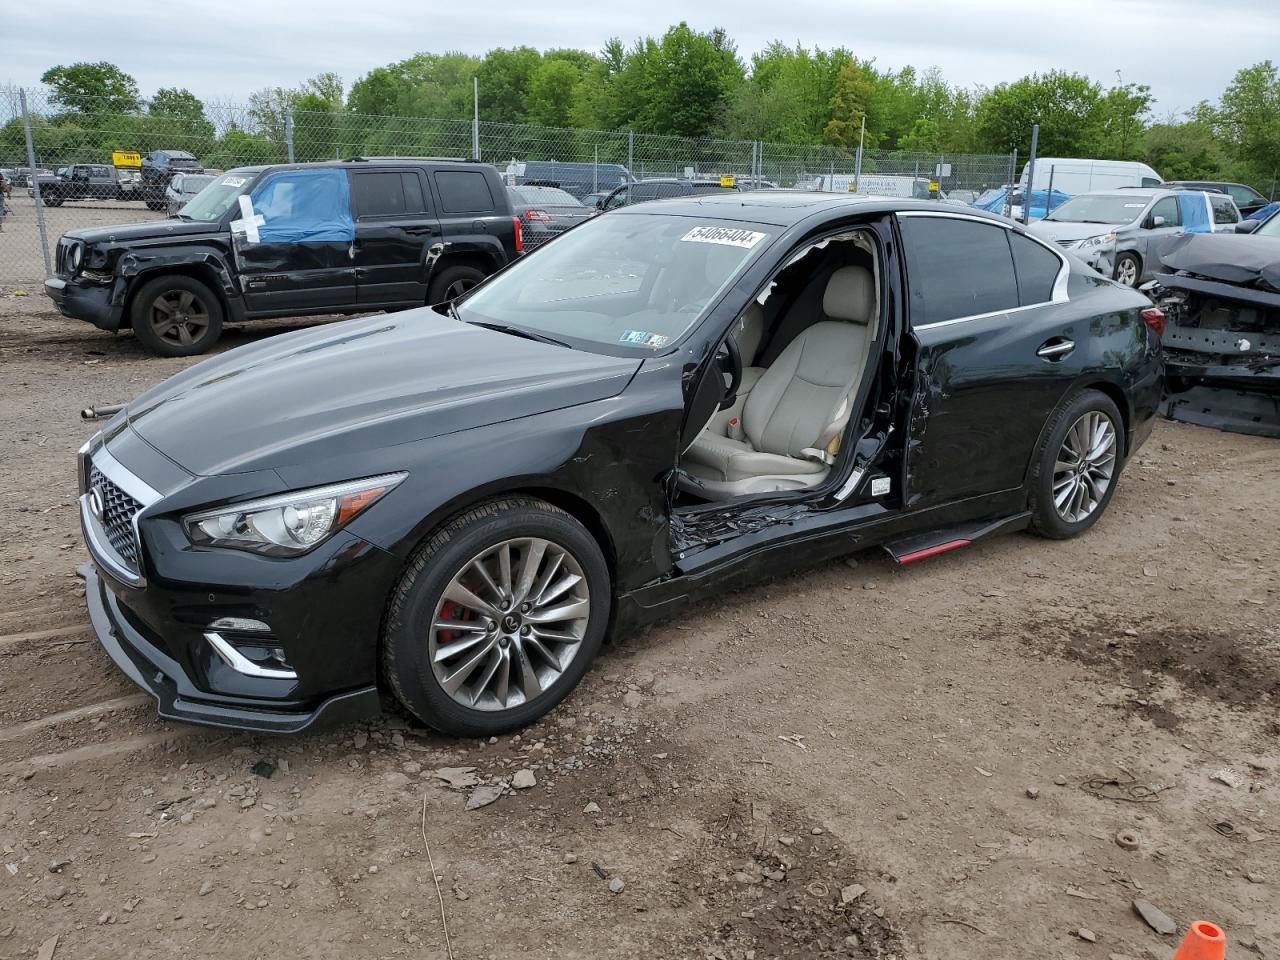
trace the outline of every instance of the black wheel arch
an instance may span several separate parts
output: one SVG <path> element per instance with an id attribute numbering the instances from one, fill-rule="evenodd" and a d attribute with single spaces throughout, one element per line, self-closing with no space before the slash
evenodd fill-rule
<path id="1" fill-rule="evenodd" d="M 217 297 L 227 320 L 236 321 L 243 320 L 245 311 L 242 299 L 232 284 L 232 273 L 224 262 L 215 257 L 206 256 L 198 259 L 188 257 L 168 259 L 131 269 L 128 263 L 122 265 L 120 274 L 127 279 L 127 286 L 122 306 L 122 316 L 130 317 L 136 295 L 143 285 L 162 275 L 175 275 L 187 277 L 203 284 Z"/>
<path id="2" fill-rule="evenodd" d="M 1046 417 L 1033 447 L 1028 456 L 1024 472 L 1024 487 L 1030 492 L 1030 482 L 1036 458 L 1045 441 L 1056 413 L 1080 394 L 1090 390 L 1103 394 L 1115 404 L 1120 413 L 1122 421 L 1120 434 L 1121 450 L 1121 462 L 1127 459 L 1131 437 L 1131 427 L 1133 412 L 1129 397 L 1123 388 L 1115 382 L 1101 378 L 1084 377 L 1072 384 L 1064 393 Z"/>

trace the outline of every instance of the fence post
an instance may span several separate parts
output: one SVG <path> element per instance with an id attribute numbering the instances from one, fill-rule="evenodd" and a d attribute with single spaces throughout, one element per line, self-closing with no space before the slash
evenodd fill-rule
<path id="1" fill-rule="evenodd" d="M 628 131 L 627 140 L 627 169 L 634 177 L 634 131 Z"/>
<path id="2" fill-rule="evenodd" d="M 1028 162 L 1028 183 L 1023 195 L 1022 214 L 1022 221 L 1024 225 L 1029 224 L 1034 187 L 1034 181 L 1035 163 L 1038 144 L 1039 124 L 1033 124 L 1031 134 L 1031 144 Z"/>
<path id="3" fill-rule="evenodd" d="M 285 125 L 285 130 L 287 153 L 287 159 L 289 163 L 295 163 L 294 128 L 294 114 L 291 107 L 286 110 Z"/>
<path id="4" fill-rule="evenodd" d="M 472 159 L 480 161 L 479 120 L 478 91 L 478 77 L 473 77 L 473 110 L 472 133 Z"/>
<path id="5" fill-rule="evenodd" d="M 39 185 L 31 125 L 25 88 L 20 88 L 19 93 L 30 178 L 33 194 L 42 255 L 46 277 L 51 277 L 53 272 L 48 243 L 44 213 L 44 208 Z"/>
<path id="6" fill-rule="evenodd" d="M 1012 198 L 1014 193 L 1016 172 L 1017 153 L 1016 149 L 1011 151 L 1010 158 L 1009 175 L 1006 182 L 1005 199 L 1002 215 L 1010 218 L 1012 210 Z"/>

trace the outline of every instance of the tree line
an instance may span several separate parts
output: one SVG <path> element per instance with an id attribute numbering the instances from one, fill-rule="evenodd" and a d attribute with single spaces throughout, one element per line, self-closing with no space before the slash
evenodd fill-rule
<path id="1" fill-rule="evenodd" d="M 571 49 L 497 48 L 480 57 L 462 53 L 424 53 L 374 69 L 347 86 L 334 73 L 323 73 L 294 87 L 267 88 L 253 93 L 242 116 L 214 125 L 209 107 L 184 88 L 163 88 L 144 102 L 133 77 L 111 63 L 82 63 L 50 68 L 41 79 L 53 91 L 51 109 L 40 120 L 39 141 L 60 157 L 82 142 L 127 149 L 186 148 L 212 166 L 277 161 L 291 113 L 298 159 L 331 159 L 338 143 L 352 152 L 401 152 L 416 145 L 407 125 L 372 118 L 471 119 L 473 78 L 478 81 L 480 118 L 492 122 L 792 144 L 857 145 L 864 120 L 867 147 L 938 153 L 1027 153 L 1031 123 L 1039 123 L 1042 155 L 1145 160 L 1169 179 L 1242 179 L 1270 194 L 1280 165 L 1280 76 L 1270 60 L 1241 69 L 1216 101 L 1206 99 L 1184 114 L 1156 119 L 1149 87 L 1140 83 L 1101 84 L 1073 71 L 1053 70 L 985 88 L 954 86 L 935 68 L 886 69 L 844 47 L 809 49 L 777 42 L 745 59 L 723 29 L 700 32 L 681 22 L 658 37 L 644 37 L 628 46 L 613 38 L 597 53 Z M 0 152 L 11 160 L 22 135 L 12 122 L 0 131 Z"/>

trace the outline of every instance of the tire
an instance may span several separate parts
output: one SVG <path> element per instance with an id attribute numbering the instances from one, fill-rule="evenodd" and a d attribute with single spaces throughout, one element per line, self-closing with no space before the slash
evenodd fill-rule
<path id="1" fill-rule="evenodd" d="M 59 196 L 47 193 L 41 193 L 43 204 L 47 207 L 60 207 L 64 202 L 64 198 Z"/>
<path id="2" fill-rule="evenodd" d="M 1141 278 L 1141 262 L 1136 254 L 1126 252 L 1119 255 L 1116 260 L 1113 270 L 1113 279 L 1125 286 L 1136 288 Z"/>
<path id="3" fill-rule="evenodd" d="M 461 264 L 447 267 L 435 274 L 429 285 L 427 299 L 427 306 L 435 305 L 453 300 L 482 281 L 487 275 L 483 270 L 469 265 Z"/>
<path id="4" fill-rule="evenodd" d="M 459 736 L 485 737 L 522 727 L 545 715 L 571 692 L 586 672 L 602 644 L 610 618 L 613 584 L 603 555 L 593 536 L 570 514 L 543 501 L 527 497 L 510 497 L 483 503 L 447 523 L 417 550 L 392 594 L 382 637 L 382 673 L 398 702 L 422 722 L 439 731 Z M 500 552 L 507 545 L 512 593 L 518 598 L 530 544 L 545 543 L 534 564 L 535 575 L 526 596 L 547 596 L 548 600 L 497 608 L 493 620 L 448 598 L 458 578 L 474 600 L 498 596 L 481 581 L 473 565 L 481 561 L 493 587 L 505 583 Z M 580 619 L 533 619 L 537 614 L 570 612 Z M 457 632 L 435 626 L 438 620 L 476 627 Z M 445 687 L 446 680 L 461 676 L 453 694 Z M 458 653 L 441 655 L 452 645 Z"/>
<path id="5" fill-rule="evenodd" d="M 1033 464 L 1029 487 L 1033 532 L 1050 539 L 1066 539 L 1080 534 L 1096 523 L 1108 506 L 1119 478 L 1124 454 L 1124 425 L 1119 410 L 1110 398 L 1097 390 L 1083 390 L 1060 407 L 1051 418 Z M 1072 449 L 1085 449 L 1087 467 L 1075 467 L 1081 460 L 1070 453 Z M 1109 430 L 1109 449 L 1097 440 L 1105 436 L 1103 430 Z"/>
<path id="6" fill-rule="evenodd" d="M 220 300 L 206 285 L 195 279 L 181 275 L 164 275 L 151 280 L 144 284 L 134 297 L 130 308 L 131 322 L 135 335 L 154 354 L 167 357 L 191 356 L 208 351 L 219 338 L 223 322 L 223 310 Z M 164 322 L 170 317 L 174 319 L 169 325 Z M 163 301 L 168 312 L 161 305 Z"/>

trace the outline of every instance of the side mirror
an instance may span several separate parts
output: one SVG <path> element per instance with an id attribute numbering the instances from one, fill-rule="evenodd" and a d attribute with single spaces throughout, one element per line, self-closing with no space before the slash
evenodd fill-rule
<path id="1" fill-rule="evenodd" d="M 594 201 L 594 205 L 595 209 L 599 210 L 603 209 L 605 198 L 603 197 L 597 197 Z"/>
<path id="2" fill-rule="evenodd" d="M 1262 222 L 1256 219 L 1247 219 L 1239 222 L 1234 225 L 1234 231 L 1237 233 L 1246 234 L 1253 233 Z"/>
<path id="3" fill-rule="evenodd" d="M 1166 223 L 1166 218 L 1162 216 L 1152 216 L 1149 221 L 1148 227 L 1152 229 L 1163 227 Z"/>

